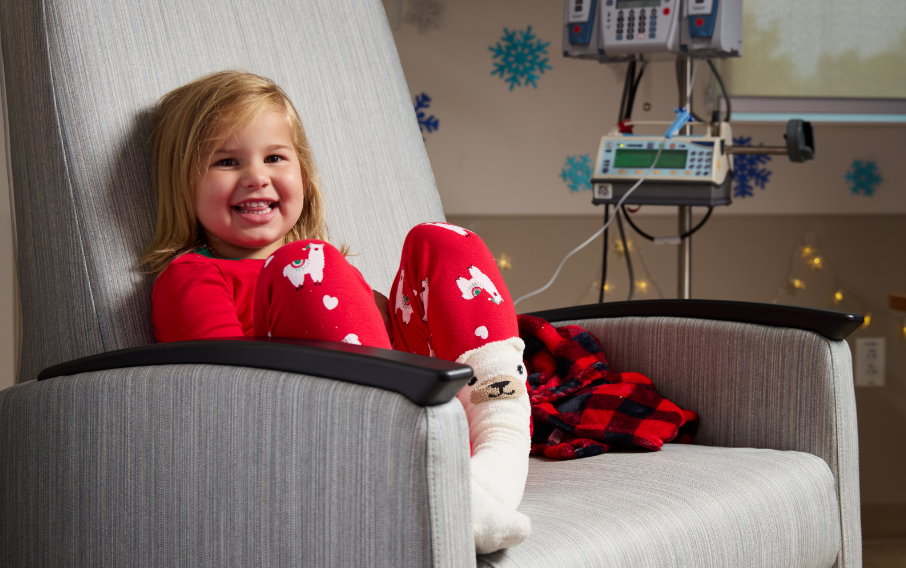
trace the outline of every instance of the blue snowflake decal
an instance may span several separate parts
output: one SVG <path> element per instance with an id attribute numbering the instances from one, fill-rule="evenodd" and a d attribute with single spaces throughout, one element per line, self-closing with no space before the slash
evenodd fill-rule
<path id="1" fill-rule="evenodd" d="M 547 49 L 551 42 L 534 41 L 536 36 L 531 32 L 531 25 L 524 31 L 510 31 L 504 27 L 503 46 L 499 41 L 496 47 L 488 47 L 498 61 L 494 63 L 495 69 L 490 75 L 499 74 L 504 80 L 510 84 L 510 91 L 516 86 L 526 86 L 530 84 L 537 89 L 536 79 L 548 69 L 553 69 L 548 63 Z"/>
<path id="2" fill-rule="evenodd" d="M 874 161 L 861 161 L 855 160 L 845 176 L 851 192 L 854 196 L 860 194 L 871 197 L 883 180 Z"/>
<path id="3" fill-rule="evenodd" d="M 770 156 L 764 155 L 755 155 L 739 154 L 733 156 L 734 184 L 733 196 L 737 198 L 753 197 L 753 189 L 757 187 L 763 190 L 768 182 L 772 172 L 761 166 L 771 160 Z M 751 142 L 751 137 L 733 138 L 734 145 L 741 146 L 749 146 Z"/>
<path id="4" fill-rule="evenodd" d="M 592 162 L 588 154 L 580 156 L 568 156 L 564 167 L 561 172 L 560 176 L 567 184 L 571 192 L 586 190 L 591 190 Z"/>
<path id="5" fill-rule="evenodd" d="M 439 125 L 439 120 L 433 115 L 428 116 L 423 109 L 428 109 L 430 106 L 431 100 L 428 94 L 423 93 L 415 96 L 415 102 L 414 106 L 421 132 L 432 132 L 438 129 Z"/>

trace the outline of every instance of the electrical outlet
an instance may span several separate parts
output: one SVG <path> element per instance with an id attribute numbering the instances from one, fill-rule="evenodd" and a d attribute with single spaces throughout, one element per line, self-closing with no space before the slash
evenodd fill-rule
<path id="1" fill-rule="evenodd" d="M 885 386 L 885 370 L 886 342 L 885 338 L 856 338 L 855 376 L 855 386 Z"/>

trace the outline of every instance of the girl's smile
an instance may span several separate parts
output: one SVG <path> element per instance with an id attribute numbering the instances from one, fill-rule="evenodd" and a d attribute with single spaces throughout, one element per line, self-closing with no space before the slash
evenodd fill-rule
<path id="1" fill-rule="evenodd" d="M 251 121 L 217 146 L 208 164 L 207 170 L 198 182 L 195 201 L 196 214 L 204 230 L 208 246 L 221 256 L 228 258 L 266 258 L 282 245 L 284 237 L 298 220 L 304 206 L 304 188 L 300 163 L 295 152 L 290 128 L 284 115 L 276 111 L 267 111 Z"/>
<path id="2" fill-rule="evenodd" d="M 278 203 L 268 200 L 260 201 L 248 200 L 232 207 L 249 222 L 258 222 L 262 223 L 270 221 L 276 214 L 274 210 Z"/>

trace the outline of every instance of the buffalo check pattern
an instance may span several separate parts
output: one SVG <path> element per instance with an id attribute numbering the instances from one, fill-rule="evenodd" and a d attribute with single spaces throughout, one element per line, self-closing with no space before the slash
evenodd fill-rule
<path id="1" fill-rule="evenodd" d="M 519 315 L 518 319 L 520 336 L 526 345 L 524 354 L 532 412 L 532 441 L 531 454 L 564 460 L 598 455 L 615 448 L 628 446 L 658 451 L 665 442 L 691 443 L 700 418 L 694 411 L 683 409 L 658 394 L 651 380 L 645 376 L 634 372 L 615 373 L 610 370 L 598 342 L 589 332 L 578 326 L 555 327 L 541 318 Z"/>

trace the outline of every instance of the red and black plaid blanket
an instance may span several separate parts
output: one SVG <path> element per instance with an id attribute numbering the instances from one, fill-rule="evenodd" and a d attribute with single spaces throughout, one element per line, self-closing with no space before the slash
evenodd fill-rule
<path id="1" fill-rule="evenodd" d="M 616 373 L 610 371 L 597 340 L 585 330 L 577 326 L 556 327 L 538 317 L 519 315 L 518 319 L 520 336 L 526 345 L 524 360 L 528 374 L 527 384 L 531 402 L 533 429 L 531 454 L 556 459 L 571 459 L 591 456 L 607 452 L 614 446 L 629 445 L 658 451 L 665 442 L 690 443 L 698 425 L 698 415 L 692 411 L 682 409 L 658 394 L 651 380 L 641 374 L 632 372 Z"/>

